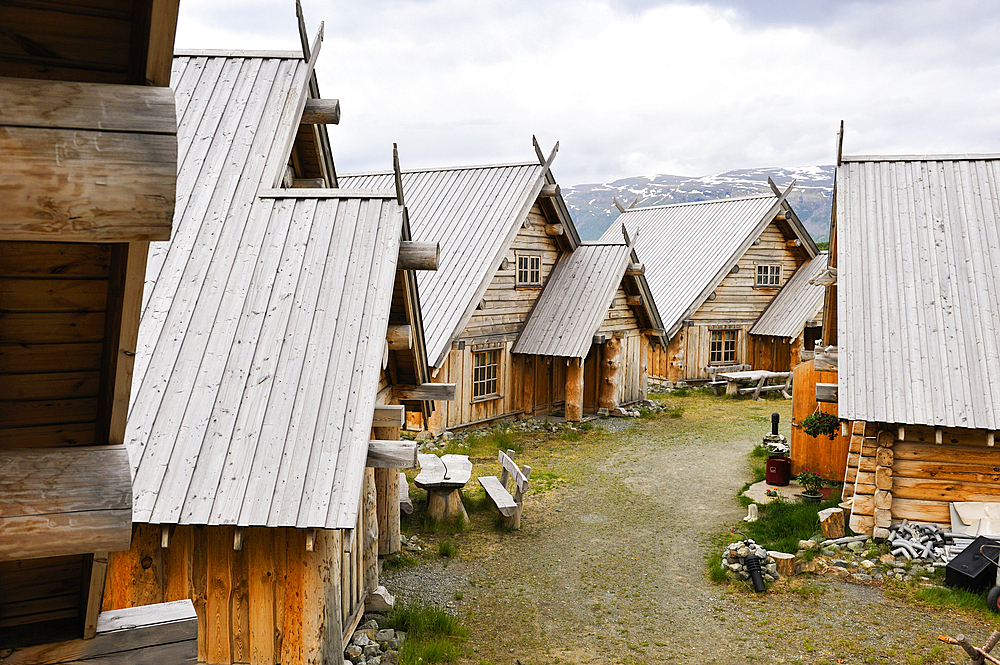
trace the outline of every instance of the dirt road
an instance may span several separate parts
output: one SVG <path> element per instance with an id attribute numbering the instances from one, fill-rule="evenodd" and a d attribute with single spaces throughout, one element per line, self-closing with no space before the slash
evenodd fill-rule
<path id="1" fill-rule="evenodd" d="M 817 578 L 781 583 L 763 595 L 713 584 L 704 575 L 710 536 L 746 515 L 734 496 L 749 477 L 747 453 L 768 429 L 771 410 L 781 413 L 785 435 L 790 410 L 788 401 L 752 402 L 695 396 L 672 400 L 684 410 L 681 418 L 665 416 L 641 421 L 626 432 L 572 442 L 559 441 L 524 450 L 537 480 L 525 506 L 522 531 L 500 535 L 488 528 L 489 514 L 473 514 L 474 529 L 450 538 L 459 544 L 459 560 L 441 560 L 385 576 L 386 585 L 405 599 L 416 597 L 455 608 L 470 628 L 469 663 L 706 663 L 935 663 L 962 662 L 960 649 L 936 642 L 937 635 L 964 633 L 980 644 L 993 628 L 967 616 L 913 607 L 891 598 L 879 588 Z"/>

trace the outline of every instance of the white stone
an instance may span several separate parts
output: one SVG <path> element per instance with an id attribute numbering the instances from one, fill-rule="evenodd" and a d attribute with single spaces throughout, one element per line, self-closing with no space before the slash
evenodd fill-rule
<path id="1" fill-rule="evenodd" d="M 395 601 L 394 597 L 390 594 L 384 586 L 380 586 L 370 594 L 366 602 L 366 611 L 383 613 L 389 611 L 393 608 Z"/>

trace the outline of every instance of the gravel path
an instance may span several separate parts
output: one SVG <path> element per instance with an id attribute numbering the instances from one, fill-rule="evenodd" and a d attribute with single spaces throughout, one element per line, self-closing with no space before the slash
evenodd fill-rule
<path id="1" fill-rule="evenodd" d="M 458 560 L 433 559 L 430 563 L 383 576 L 383 582 L 403 599 L 420 599 L 460 613 L 470 629 L 468 663 L 733 663 L 935 663 L 962 662 L 960 649 L 936 642 L 936 635 L 963 633 L 981 644 L 992 629 L 976 617 L 912 607 L 890 597 L 881 588 L 801 576 L 758 595 L 747 589 L 714 585 L 706 579 L 704 562 L 711 535 L 746 515 L 733 497 L 749 476 L 746 453 L 767 429 L 771 410 L 778 410 L 787 423 L 791 404 L 780 400 L 759 403 L 695 396 L 674 400 L 685 409 L 682 418 L 659 417 L 636 422 L 630 430 L 573 443 L 560 441 L 524 451 L 537 477 L 525 506 L 522 531 L 502 535 L 489 528 L 489 514 L 475 513 L 471 531 L 451 537 L 461 548 Z"/>

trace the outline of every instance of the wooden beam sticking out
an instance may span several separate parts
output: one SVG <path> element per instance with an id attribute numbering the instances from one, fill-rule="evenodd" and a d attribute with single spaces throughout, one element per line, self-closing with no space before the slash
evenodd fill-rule
<path id="1" fill-rule="evenodd" d="M 644 302 L 642 295 L 627 295 L 626 301 L 629 306 L 642 306 Z"/>
<path id="2" fill-rule="evenodd" d="M 326 188 L 326 181 L 322 178 L 297 178 L 292 180 L 292 187 L 300 189 L 316 188 L 321 189 Z"/>
<path id="3" fill-rule="evenodd" d="M 306 536 L 305 545 L 306 551 L 311 552 L 315 551 L 316 534 L 317 530 L 316 528 L 310 528 L 306 530 Z"/>
<path id="4" fill-rule="evenodd" d="M 366 467 L 396 469 L 408 469 L 417 467 L 417 445 L 415 441 L 370 440 L 369 444 Z"/>
<path id="5" fill-rule="evenodd" d="M 781 222 L 786 222 L 787 218 L 785 214 L 783 213 L 779 213 L 775 216 L 774 221 Z M 797 246 L 799 245 L 794 245 Z"/>
<path id="6" fill-rule="evenodd" d="M 397 385 L 393 387 L 393 395 L 396 401 L 413 400 L 450 401 L 455 400 L 456 384 L 452 383 L 427 383 L 419 385 Z"/>
<path id="7" fill-rule="evenodd" d="M 899 441 L 904 441 L 905 439 L 905 428 L 902 424 L 898 428 L 898 430 L 897 437 Z"/>
<path id="8" fill-rule="evenodd" d="M 838 371 L 838 348 L 833 346 L 821 349 L 817 346 L 815 350 L 814 359 L 814 371 Z"/>
<path id="9" fill-rule="evenodd" d="M 397 351 L 411 349 L 413 340 L 412 331 L 412 327 L 407 324 L 400 324 L 398 325 L 391 325 L 387 326 L 386 339 L 390 350 Z"/>
<path id="10" fill-rule="evenodd" d="M 161 524 L 161 549 L 168 549 L 170 544 L 175 527 L 173 524 Z"/>
<path id="11" fill-rule="evenodd" d="M 0 561 L 127 550 L 131 541 L 132 488 L 128 455 L 124 446 L 102 446 L 3 450 L 0 478 L 0 495 L 3 499 L 0 521 Z"/>
<path id="12" fill-rule="evenodd" d="M 234 540 L 233 547 L 234 551 L 241 551 L 243 545 L 244 527 L 236 527 L 234 530 Z"/>
<path id="13" fill-rule="evenodd" d="M 644 264 L 640 263 L 631 263 L 626 270 L 626 276 L 639 276 L 644 274 Z"/>
<path id="14" fill-rule="evenodd" d="M 401 428 L 405 426 L 405 407 L 402 405 L 376 405 L 372 423 L 372 427 L 382 427 L 389 428 L 394 427 Z"/>
<path id="15" fill-rule="evenodd" d="M 604 344 L 608 337 L 604 334 L 595 334 L 592 339 L 592 343 L 599 345 Z"/>
<path id="16" fill-rule="evenodd" d="M 404 241 L 400 243 L 398 258 L 397 269 L 406 270 L 427 270 L 434 271 L 438 270 L 440 250 L 439 243 L 433 242 Z"/>
<path id="17" fill-rule="evenodd" d="M 321 125 L 338 125 L 340 120 L 340 105 L 338 99 L 307 99 L 305 105 L 300 124 Z"/>
<path id="18" fill-rule="evenodd" d="M 798 239 L 794 239 L 786 241 L 786 246 L 790 248 L 802 247 L 802 241 Z"/>
<path id="19" fill-rule="evenodd" d="M 561 236 L 564 232 L 564 228 L 562 224 L 545 224 L 545 234 L 552 236 Z"/>
<path id="20" fill-rule="evenodd" d="M 834 403 L 838 402 L 838 384 L 826 383 L 816 383 L 816 400 L 819 402 L 830 403 Z"/>
<path id="21" fill-rule="evenodd" d="M 560 188 L 558 184 L 554 183 L 548 183 L 543 185 L 541 190 L 539 196 L 545 198 L 551 198 L 559 196 L 560 192 Z"/>

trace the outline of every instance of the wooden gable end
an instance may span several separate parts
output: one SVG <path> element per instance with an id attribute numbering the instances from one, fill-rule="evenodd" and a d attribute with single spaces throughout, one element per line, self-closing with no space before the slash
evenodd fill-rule
<path id="1" fill-rule="evenodd" d="M 756 320 L 796 270 L 810 258 L 803 247 L 795 245 L 795 237 L 788 228 L 775 219 L 759 234 L 758 241 L 751 245 L 736 264 L 736 272 L 731 271 L 714 290 L 714 299 L 710 296 L 690 318 L 699 322 L 709 322 L 751 324 Z M 757 267 L 779 265 L 781 270 L 780 283 L 773 287 L 756 286 Z"/>
<path id="2" fill-rule="evenodd" d="M 516 339 L 551 272 L 563 251 L 555 235 L 546 230 L 553 225 L 536 201 L 528 213 L 526 221 L 509 246 L 500 265 L 496 267 L 493 279 L 479 305 L 460 337 L 462 341 L 502 341 L 510 343 Z M 517 286 L 517 268 L 518 256 L 536 256 L 540 258 L 540 286 Z"/>

